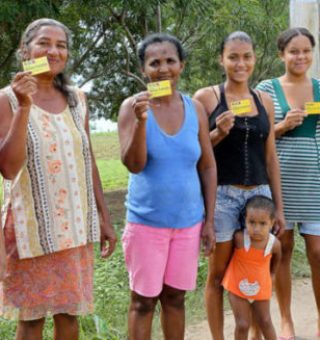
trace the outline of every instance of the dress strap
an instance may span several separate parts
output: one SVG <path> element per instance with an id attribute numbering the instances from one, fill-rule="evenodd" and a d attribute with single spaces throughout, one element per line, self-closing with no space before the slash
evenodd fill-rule
<path id="1" fill-rule="evenodd" d="M 274 242 L 276 238 L 273 234 L 270 233 L 269 236 L 268 242 L 265 249 L 264 254 L 265 257 L 269 255 L 271 253 Z"/>
<path id="2" fill-rule="evenodd" d="M 245 230 L 244 228 L 244 247 L 247 252 L 249 251 L 251 244 L 250 238 L 248 233 L 246 228 Z"/>
<path id="3" fill-rule="evenodd" d="M 283 90 L 278 78 L 274 78 L 273 80 L 272 78 L 272 84 L 280 106 L 281 108 L 282 115 L 284 118 L 286 114 L 290 109 L 290 108 L 285 97 Z"/>
<path id="4" fill-rule="evenodd" d="M 313 78 L 310 80 L 312 80 L 313 90 L 313 95 L 314 101 L 320 101 L 320 93 L 319 84 L 318 80 L 317 80 Z"/>

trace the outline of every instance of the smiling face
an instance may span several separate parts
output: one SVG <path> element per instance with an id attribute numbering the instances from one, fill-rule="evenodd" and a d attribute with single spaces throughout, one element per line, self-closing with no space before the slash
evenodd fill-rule
<path id="1" fill-rule="evenodd" d="M 68 58 L 68 47 L 66 34 L 62 28 L 55 26 L 51 26 L 41 26 L 36 33 L 34 37 L 28 45 L 26 51 L 24 51 L 24 59 L 37 58 L 47 56 L 50 67 L 50 73 L 54 75 L 54 76 L 64 71 Z"/>
<path id="2" fill-rule="evenodd" d="M 271 217 L 270 213 L 267 209 L 257 208 L 249 207 L 251 208 L 247 208 L 245 222 L 248 233 L 251 239 L 256 241 L 260 241 L 265 240 L 268 236 L 274 224 L 275 220 Z"/>
<path id="3" fill-rule="evenodd" d="M 292 38 L 285 48 L 280 54 L 280 58 L 285 64 L 286 70 L 287 72 L 297 76 L 306 74 L 307 70 L 308 70 L 312 63 L 313 57 L 313 48 L 311 42 L 309 38 L 303 35 L 297 35 L 296 37 Z"/>
<path id="4" fill-rule="evenodd" d="M 227 78 L 235 82 L 247 82 L 249 78 L 253 72 L 256 59 L 252 44 L 248 42 L 237 39 L 228 41 L 225 45 L 223 52 L 220 58 L 220 63 L 223 67 L 226 73 Z"/>
<path id="5" fill-rule="evenodd" d="M 176 46 L 170 42 L 164 41 L 165 42 L 151 44 L 146 48 L 145 53 L 144 64 L 142 70 L 145 76 L 152 82 L 164 80 L 170 80 L 172 87 L 176 87 L 177 82 L 184 67 L 184 63 L 180 60 Z"/>

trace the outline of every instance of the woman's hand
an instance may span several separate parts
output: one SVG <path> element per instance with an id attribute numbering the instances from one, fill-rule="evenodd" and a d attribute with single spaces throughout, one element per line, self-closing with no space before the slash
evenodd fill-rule
<path id="1" fill-rule="evenodd" d="M 23 107 L 30 107 L 32 103 L 32 94 L 36 93 L 37 87 L 37 82 L 36 78 L 33 77 L 30 72 L 18 72 L 14 77 L 11 84 L 13 90 L 18 100 L 20 106 Z"/>
<path id="2" fill-rule="evenodd" d="M 214 229 L 213 222 L 204 222 L 201 233 L 202 244 L 203 246 L 203 251 L 205 256 L 209 256 L 213 251 L 215 247 L 216 240 L 215 239 L 215 234 Z"/>
<path id="3" fill-rule="evenodd" d="M 234 114 L 230 111 L 225 111 L 216 118 L 216 123 L 217 129 L 220 135 L 224 137 L 227 136 L 234 125 L 235 118 Z"/>
<path id="4" fill-rule="evenodd" d="M 273 230 L 274 236 L 275 234 L 278 238 L 282 236 L 285 230 L 285 228 L 286 224 L 284 215 L 282 211 L 276 211 L 275 220 L 275 224 Z"/>
<path id="5" fill-rule="evenodd" d="M 147 118 L 147 111 L 150 105 L 149 101 L 150 95 L 150 93 L 146 91 L 137 94 L 133 96 L 132 104 L 132 108 L 136 117 L 138 121 L 146 120 Z"/>
<path id="6" fill-rule="evenodd" d="M 110 222 L 111 221 L 100 221 L 100 233 L 101 231 L 100 240 L 100 244 L 101 256 L 102 258 L 106 258 L 108 257 L 114 252 L 117 240 L 117 238 L 113 227 Z"/>
<path id="7" fill-rule="evenodd" d="M 283 121 L 283 125 L 285 130 L 288 131 L 293 129 L 297 127 L 298 126 L 302 125 L 303 122 L 305 117 L 307 117 L 307 115 L 304 110 L 298 109 L 293 109 L 289 111 L 288 111 Z"/>

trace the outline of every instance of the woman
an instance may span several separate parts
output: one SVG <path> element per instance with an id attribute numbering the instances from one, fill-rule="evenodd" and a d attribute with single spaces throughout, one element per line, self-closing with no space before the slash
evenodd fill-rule
<path id="1" fill-rule="evenodd" d="M 84 94 L 78 89 L 68 85 L 64 73 L 70 50 L 70 32 L 63 24 L 51 19 L 40 19 L 30 23 L 22 37 L 19 52 L 22 61 L 46 56 L 51 70 L 34 76 L 29 72 L 19 72 L 14 76 L 11 85 L 1 90 L 0 95 L 1 118 L 0 125 L 1 146 L 0 151 L 0 169 L 5 179 L 4 219 L 4 230 L 7 255 L 7 272 L 4 280 L 0 287 L 0 312 L 3 317 L 18 319 L 16 339 L 41 339 L 44 322 L 47 315 L 53 315 L 55 331 L 55 339 L 78 339 L 77 315 L 93 312 L 92 290 L 93 272 L 93 247 L 92 242 L 101 240 L 101 251 L 103 256 L 109 256 L 114 250 L 116 238 L 104 200 L 97 168 L 92 154 L 89 135 L 87 106 Z M 98 211 L 101 222 L 99 229 Z M 107 248 L 105 241 L 110 242 Z"/>
<path id="2" fill-rule="evenodd" d="M 275 148 L 273 122 L 273 103 L 267 94 L 253 91 L 249 88 L 248 81 L 254 69 L 256 59 L 251 38 L 244 32 L 238 31 L 230 34 L 222 43 L 220 54 L 220 62 L 226 74 L 226 81 L 222 84 L 208 87 L 198 90 L 194 97 L 203 104 L 210 121 L 210 136 L 216 159 L 218 178 L 217 200 L 214 219 L 217 245 L 209 260 L 209 269 L 206 288 L 206 301 L 208 320 L 212 335 L 215 340 L 223 339 L 223 290 L 221 283 L 232 252 L 232 243 L 233 233 L 240 228 L 239 215 L 245 204 L 246 200 L 255 195 L 272 196 L 276 206 L 277 234 L 284 225 L 282 209 L 279 168 Z M 241 116 L 236 116 L 229 107 L 242 100 L 249 100 L 245 114 Z"/>
<path id="3" fill-rule="evenodd" d="M 177 88 L 178 80 L 183 70 L 185 55 L 181 44 L 175 37 L 168 35 L 156 34 L 148 37 L 141 42 L 138 52 L 143 73 L 149 82 L 170 81 L 172 94 L 152 99 L 149 92 L 141 92 L 125 100 L 120 108 L 119 119 L 119 132 L 122 160 L 130 172 L 127 202 L 127 223 L 123 237 L 123 246 L 130 280 L 131 300 L 129 311 L 129 339 L 150 339 L 152 320 L 157 300 L 161 303 L 161 316 L 163 332 L 166 339 L 184 339 L 184 301 L 185 291 L 194 289 L 196 284 L 197 264 L 201 236 L 205 246 L 205 253 L 209 254 L 214 244 L 213 215 L 215 200 L 216 174 L 215 163 L 209 140 L 207 120 L 201 104 L 180 93 Z"/>
<path id="4" fill-rule="evenodd" d="M 275 109 L 275 123 L 276 145 L 281 169 L 282 187 L 284 206 L 284 211 L 287 223 L 285 233 L 281 236 L 282 252 L 283 256 L 276 279 L 276 290 L 281 316 L 281 335 L 283 339 L 293 339 L 295 334 L 290 308 L 291 300 L 291 274 L 290 265 L 294 241 L 293 225 L 298 223 L 300 234 L 304 237 L 308 259 L 311 269 L 313 286 L 318 312 L 318 320 L 317 331 L 320 335 L 320 198 L 320 171 L 318 162 L 319 156 L 318 144 L 320 140 L 319 115 L 307 115 L 305 108 L 305 102 L 320 102 L 319 81 L 308 77 L 307 72 L 312 63 L 313 48 L 315 44 L 314 38 L 307 29 L 298 27 L 288 29 L 280 34 L 277 43 L 280 57 L 285 67 L 285 73 L 278 78 L 266 80 L 259 84 L 258 88 L 269 93 L 273 101 Z"/>

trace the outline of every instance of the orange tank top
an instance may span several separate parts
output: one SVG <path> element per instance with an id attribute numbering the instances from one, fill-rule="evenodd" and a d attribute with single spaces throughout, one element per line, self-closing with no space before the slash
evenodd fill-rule
<path id="1" fill-rule="evenodd" d="M 225 274 L 222 284 L 225 289 L 238 296 L 246 299 L 257 300 L 268 300 L 271 298 L 272 290 L 272 281 L 270 271 L 270 263 L 272 255 L 272 247 L 275 239 L 274 235 L 270 234 L 268 242 L 265 249 L 257 249 L 250 247 L 250 239 L 245 229 L 244 234 L 244 248 L 236 248 L 231 259 Z"/>

